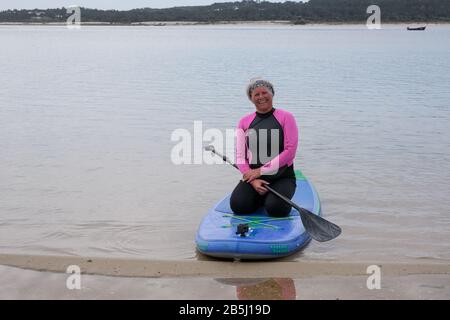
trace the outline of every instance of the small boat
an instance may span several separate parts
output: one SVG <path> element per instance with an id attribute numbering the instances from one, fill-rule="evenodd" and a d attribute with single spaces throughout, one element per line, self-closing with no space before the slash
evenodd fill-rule
<path id="1" fill-rule="evenodd" d="M 407 27 L 407 30 L 412 31 L 422 31 L 426 29 L 426 26 L 421 26 L 423 27 Z"/>

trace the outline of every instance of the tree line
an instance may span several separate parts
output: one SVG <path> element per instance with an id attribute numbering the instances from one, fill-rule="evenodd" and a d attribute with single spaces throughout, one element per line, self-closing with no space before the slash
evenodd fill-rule
<path id="1" fill-rule="evenodd" d="M 277 20 L 290 21 L 297 24 L 328 22 L 366 22 L 368 15 L 365 10 L 371 5 L 378 5 L 381 9 L 381 22 L 450 22 L 450 0 L 311 0 L 305 3 L 290 1 L 276 3 L 264 1 L 248 1 L 217 3 L 206 6 L 188 6 L 163 9 L 142 8 L 125 11 L 113 10 L 104 10 L 81 8 L 81 22 L 98 22 L 114 24 L 121 24 L 140 23 L 150 21 L 178 21 L 211 23 L 225 21 L 256 21 Z M 64 7 L 54 9 L 6 10 L 0 12 L 0 22 L 7 23 L 19 22 L 30 23 L 34 22 L 47 23 L 57 22 L 64 23 L 70 15 Z"/>

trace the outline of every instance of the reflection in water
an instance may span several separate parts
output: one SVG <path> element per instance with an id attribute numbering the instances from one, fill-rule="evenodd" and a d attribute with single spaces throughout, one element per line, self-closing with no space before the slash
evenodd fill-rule
<path id="1" fill-rule="evenodd" d="M 239 300 L 296 300 L 296 288 L 293 280 L 289 278 L 270 278 L 268 279 L 216 279 L 218 282 L 236 287 L 236 295 Z"/>

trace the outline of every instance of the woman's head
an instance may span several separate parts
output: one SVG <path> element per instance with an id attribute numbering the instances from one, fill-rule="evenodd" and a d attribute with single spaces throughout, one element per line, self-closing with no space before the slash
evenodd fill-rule
<path id="1" fill-rule="evenodd" d="M 268 112 L 272 109 L 273 105 L 273 97 L 275 92 L 273 86 L 269 81 L 258 78 L 259 79 L 252 79 L 247 87 L 247 94 L 248 98 L 252 101 L 256 108 L 258 112 L 264 113 Z"/>

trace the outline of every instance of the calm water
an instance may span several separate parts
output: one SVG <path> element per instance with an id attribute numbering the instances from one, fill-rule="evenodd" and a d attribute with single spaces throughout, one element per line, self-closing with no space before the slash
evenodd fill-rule
<path id="1" fill-rule="evenodd" d="M 303 252 L 288 259 L 322 259 L 400 261 L 431 258 L 450 261 L 450 26 L 431 26 L 424 32 L 406 32 L 403 26 L 391 26 L 377 32 L 358 27 L 217 26 L 181 27 L 84 27 L 80 30 L 39 26 L 0 26 L 0 253 L 64 254 L 132 257 L 162 259 L 197 259 L 194 243 L 196 229 L 207 209 L 233 188 L 240 175 L 227 165 L 174 165 L 171 161 L 171 133 L 178 128 L 193 130 L 193 121 L 202 120 L 204 128 L 232 129 L 242 115 L 253 110 L 244 93 L 247 79 L 260 75 L 269 78 L 276 86 L 275 106 L 294 112 L 300 128 L 301 138 L 296 165 L 311 179 L 320 194 L 326 218 L 343 227 L 343 235 L 329 243 L 311 243 Z"/>

